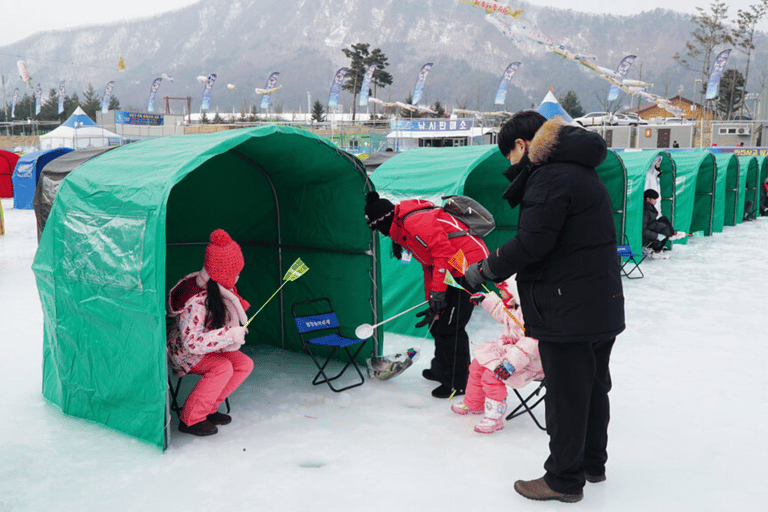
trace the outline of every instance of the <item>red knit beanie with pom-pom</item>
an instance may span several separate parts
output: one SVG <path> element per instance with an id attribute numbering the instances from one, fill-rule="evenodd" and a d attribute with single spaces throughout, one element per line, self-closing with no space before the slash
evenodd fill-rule
<path id="1" fill-rule="evenodd" d="M 222 229 L 217 229 L 210 234 L 210 243 L 206 250 L 204 264 L 205 269 L 208 273 L 211 279 L 228 289 L 232 289 L 235 285 L 238 276 L 244 267 L 244 260 L 240 246 L 234 242 L 228 233 Z"/>

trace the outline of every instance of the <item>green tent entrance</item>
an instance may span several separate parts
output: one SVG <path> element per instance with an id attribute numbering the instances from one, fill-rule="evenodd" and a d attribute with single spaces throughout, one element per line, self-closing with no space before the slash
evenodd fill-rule
<path id="1" fill-rule="evenodd" d="M 759 207 L 760 169 L 757 157 L 753 156 L 742 156 L 738 157 L 740 167 L 744 169 L 746 173 L 745 180 L 745 194 L 742 220 L 745 215 L 747 219 L 754 220 L 759 216 Z M 746 207 L 749 203 L 749 208 Z"/>
<path id="2" fill-rule="evenodd" d="M 722 153 L 718 154 L 713 154 L 716 161 L 716 174 L 715 203 L 712 222 L 713 226 L 713 232 L 718 233 L 722 232 L 725 224 L 725 213 L 726 193 L 727 175 L 735 171 L 738 172 L 739 161 L 733 154 Z"/>
<path id="3" fill-rule="evenodd" d="M 670 153 L 676 167 L 675 188 L 675 228 L 686 233 L 701 231 L 708 236 L 712 236 L 712 220 L 715 202 L 716 180 L 716 163 L 713 155 L 708 151 L 694 151 L 690 152 L 674 152 Z M 673 243 L 687 243 L 687 237 Z"/>
<path id="4" fill-rule="evenodd" d="M 98 422 L 160 447 L 167 446 L 167 379 L 165 313 L 166 293 L 179 277 L 200 269 L 210 232 L 222 227 L 241 245 L 246 262 L 237 289 L 252 304 L 251 315 L 278 288 L 287 269 L 300 256 L 310 271 L 284 288 L 249 326 L 248 344 L 265 343 L 293 350 L 303 350 L 290 311 L 291 303 L 322 296 L 332 299 L 344 334 L 352 337 L 356 326 L 380 321 L 381 298 L 378 244 L 364 220 L 365 194 L 373 188 L 360 161 L 312 133 L 293 128 L 266 126 L 205 135 L 165 137 L 122 146 L 80 165 L 62 182 L 43 232 L 33 265 L 44 315 L 43 366 L 43 395 L 68 414 Z M 361 358 L 382 350 L 378 332 Z"/>
<path id="5" fill-rule="evenodd" d="M 725 221 L 725 226 L 735 226 L 739 224 L 743 221 L 747 176 L 747 167 L 748 162 L 745 157 L 733 157 L 738 160 L 738 165 L 729 168 L 726 180 Z"/>
<path id="6" fill-rule="evenodd" d="M 625 237 L 633 251 L 640 253 L 642 246 L 644 192 L 649 171 L 658 158 L 660 162 L 661 175 L 659 180 L 661 213 L 667 216 L 675 225 L 675 203 L 676 199 L 674 183 L 676 172 L 675 163 L 666 152 L 659 150 L 647 150 L 643 151 L 623 151 L 618 154 L 619 163 L 608 157 L 597 169 L 608 190 L 612 200 L 616 225 L 617 243 L 624 243 Z"/>

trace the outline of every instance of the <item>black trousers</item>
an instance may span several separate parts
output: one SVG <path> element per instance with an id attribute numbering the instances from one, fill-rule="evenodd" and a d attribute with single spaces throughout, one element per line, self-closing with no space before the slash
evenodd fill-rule
<path id="1" fill-rule="evenodd" d="M 544 479 L 552 489 L 562 493 L 576 494 L 582 491 L 585 481 L 585 472 L 594 475 L 603 475 L 607 456 L 607 430 L 610 417 L 608 393 L 611 388 L 609 361 L 615 338 L 586 342 L 539 342 L 539 349 L 546 381 L 546 392 L 545 399 L 547 432 L 550 438 L 550 454 L 544 465 L 546 472 Z"/>
<path id="2" fill-rule="evenodd" d="M 449 286 L 446 292 L 446 298 L 447 306 L 435 321 L 430 330 L 435 340 L 435 352 L 431 364 L 431 371 L 439 379 L 441 384 L 451 389 L 465 390 L 468 377 L 470 360 L 469 339 L 466 328 L 474 308 L 470 300 L 470 294 L 463 290 Z"/>

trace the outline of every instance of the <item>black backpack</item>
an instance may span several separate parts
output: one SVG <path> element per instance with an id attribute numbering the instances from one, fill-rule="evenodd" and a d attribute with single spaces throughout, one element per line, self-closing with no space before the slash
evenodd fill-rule
<path id="1" fill-rule="evenodd" d="M 474 236 L 484 237 L 495 229 L 495 222 L 491 213 L 477 201 L 465 195 L 442 196 L 442 198 L 445 202 L 442 208 L 444 211 L 467 225 L 468 229 L 447 234 L 448 238 L 454 238 L 468 234 Z M 428 206 L 408 213 L 403 219 L 403 223 L 408 216 L 423 210 L 440 208 L 436 206 Z"/>

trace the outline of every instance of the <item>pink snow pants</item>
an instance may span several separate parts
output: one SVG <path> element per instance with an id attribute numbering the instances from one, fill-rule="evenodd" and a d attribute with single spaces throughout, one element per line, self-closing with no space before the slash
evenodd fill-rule
<path id="1" fill-rule="evenodd" d="M 465 391 L 464 404 L 472 410 L 484 410 L 485 398 L 487 397 L 497 401 L 503 401 L 507 396 L 507 389 L 506 385 L 495 377 L 493 372 L 473 359 L 469 368 L 469 375 L 467 385 Z"/>
<path id="2" fill-rule="evenodd" d="M 254 363 L 248 356 L 239 350 L 230 352 L 218 352 L 206 354 L 189 372 L 201 376 L 194 388 L 187 398 L 180 415 L 180 420 L 189 426 L 205 420 L 206 416 L 217 411 L 220 405 L 238 386 L 244 382 L 253 369 Z"/>

